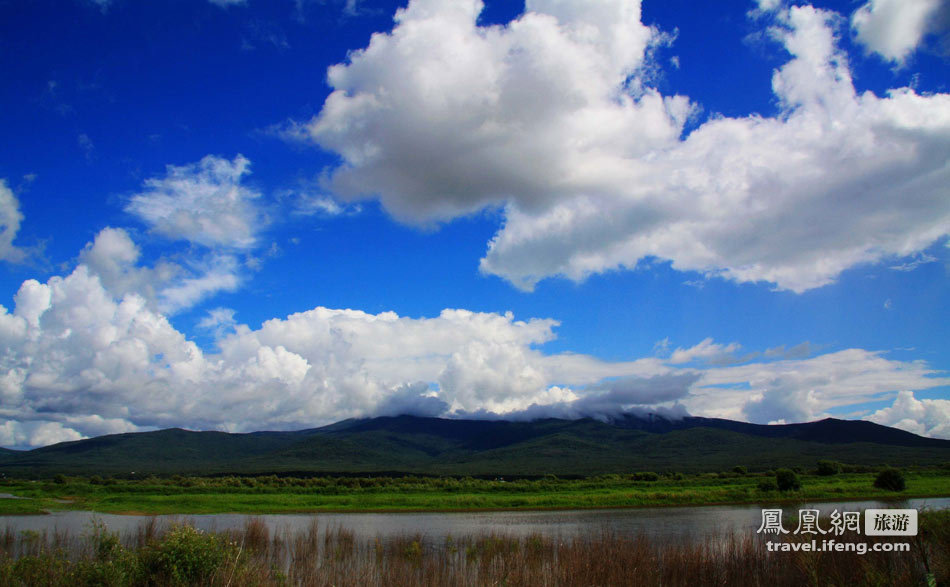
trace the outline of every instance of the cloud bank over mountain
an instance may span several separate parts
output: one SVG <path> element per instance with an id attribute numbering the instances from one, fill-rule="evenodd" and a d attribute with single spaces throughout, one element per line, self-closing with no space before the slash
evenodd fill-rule
<path id="1" fill-rule="evenodd" d="M 37 445 L 98 434 L 172 426 L 235 431 L 306 428 L 350 417 L 400 413 L 494 417 L 606 417 L 628 410 L 727 417 L 761 422 L 810 420 L 826 415 L 828 410 L 883 398 L 898 390 L 923 390 L 950 383 L 950 378 L 918 362 L 889 361 L 879 352 L 852 349 L 805 358 L 770 360 L 767 354 L 723 360 L 739 350 L 738 344 L 721 345 L 705 339 L 694 347 L 632 361 L 610 362 L 575 353 L 545 354 L 540 347 L 555 338 L 556 320 L 449 309 L 432 318 L 410 318 L 387 312 L 372 314 L 356 310 L 317 308 L 264 322 L 258 330 L 238 323 L 226 312 L 215 352 L 203 351 L 139 293 L 128 291 L 128 281 L 103 279 L 92 267 L 82 263 L 68 275 L 23 282 L 11 312 L 0 306 L 0 337 L 6 350 L 0 359 L 2 416 L 9 420 L 0 431 L 0 445 Z M 950 413 L 945 402 L 917 401 L 910 391 L 902 391 L 892 408 L 875 413 L 872 418 L 925 434 L 946 435 Z M 122 246 L 91 246 L 100 267 L 112 268 L 116 260 L 131 263 L 128 235 L 112 234 Z M 928 414 L 920 421 L 907 420 L 913 409 Z M 222 317 L 208 316 L 217 326 Z"/>

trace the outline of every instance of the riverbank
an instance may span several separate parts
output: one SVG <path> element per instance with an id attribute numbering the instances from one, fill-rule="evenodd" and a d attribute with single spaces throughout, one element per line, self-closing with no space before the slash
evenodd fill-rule
<path id="1" fill-rule="evenodd" d="M 882 500 L 950 496 L 950 469 L 930 469 L 905 472 L 906 488 L 900 492 L 875 488 L 876 472 L 844 473 L 830 475 L 800 474 L 798 489 L 778 491 L 772 474 L 734 472 L 685 476 L 644 473 L 605 476 L 582 479 L 489 480 L 466 478 L 383 477 L 337 478 L 224 477 L 210 478 L 181 477 L 128 480 L 59 477 L 46 481 L 5 480 L 0 485 L 1 491 L 24 499 L 0 499 L 0 515 L 30 514 L 60 510 L 82 510 L 109 513 L 169 514 L 353 512 L 599 509 L 668 506 L 814 502 L 836 500 Z"/>

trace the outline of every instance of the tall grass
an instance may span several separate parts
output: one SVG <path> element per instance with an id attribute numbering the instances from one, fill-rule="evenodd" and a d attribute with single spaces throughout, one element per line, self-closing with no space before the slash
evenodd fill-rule
<path id="1" fill-rule="evenodd" d="M 241 530 L 207 534 L 186 525 L 160 527 L 152 521 L 121 537 L 96 524 L 80 536 L 54 533 L 0 531 L 0 585 L 342 585 L 532 585 L 768 585 L 935 585 L 950 583 L 950 511 L 921 513 L 921 534 L 913 540 L 912 552 L 869 552 L 864 556 L 849 552 L 767 553 L 765 537 L 753 533 L 715 537 L 702 541 L 657 541 L 643 536 L 624 536 L 604 532 L 562 540 L 535 535 L 519 538 L 496 534 L 461 536 L 435 540 L 419 535 L 361 541 L 345 529 L 319 526 L 316 520 L 306 532 L 273 532 L 259 519 L 250 519 Z M 839 539 L 873 542 L 873 538 L 847 533 Z"/>

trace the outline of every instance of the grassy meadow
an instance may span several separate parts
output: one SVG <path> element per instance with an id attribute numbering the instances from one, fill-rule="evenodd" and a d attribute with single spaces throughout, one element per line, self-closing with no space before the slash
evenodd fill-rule
<path id="1" fill-rule="evenodd" d="M 748 473 L 739 467 L 732 471 L 689 475 L 675 474 L 637 473 L 564 480 L 551 476 L 538 479 L 487 479 L 444 477 L 214 477 L 183 477 L 128 479 L 69 477 L 61 475 L 49 480 L 0 480 L 0 493 L 9 493 L 25 499 L 0 499 L 0 515 L 72 509 L 112 513 L 176 514 L 395 511 L 438 511 L 528 509 L 560 509 L 788 502 L 859 499 L 891 499 L 950 496 L 950 468 L 905 470 L 906 489 L 898 491 L 875 488 L 876 469 L 820 474 L 815 470 L 797 474 L 800 487 L 779 491 L 774 472 Z"/>

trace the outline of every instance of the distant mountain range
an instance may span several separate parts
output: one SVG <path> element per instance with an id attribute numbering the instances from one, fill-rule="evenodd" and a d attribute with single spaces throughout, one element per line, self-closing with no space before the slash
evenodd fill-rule
<path id="1" fill-rule="evenodd" d="M 346 420 L 326 427 L 290 432 L 260 432 L 240 434 L 173 429 L 102 436 L 24 451 L 0 450 L 0 474 L 49 476 L 57 473 L 114 475 L 179 474 L 441 474 L 488 476 L 585 475 L 642 471 L 722 471 L 740 465 L 756 471 L 786 466 L 814 467 L 820 458 L 860 465 L 940 465 L 950 462 L 950 440 L 932 439 L 866 421 L 830 419 L 801 424 L 760 425 L 721 419 L 691 417 L 676 419 L 627 415 L 609 421 L 545 419 L 530 422 L 444 419 L 404 416 Z"/>

